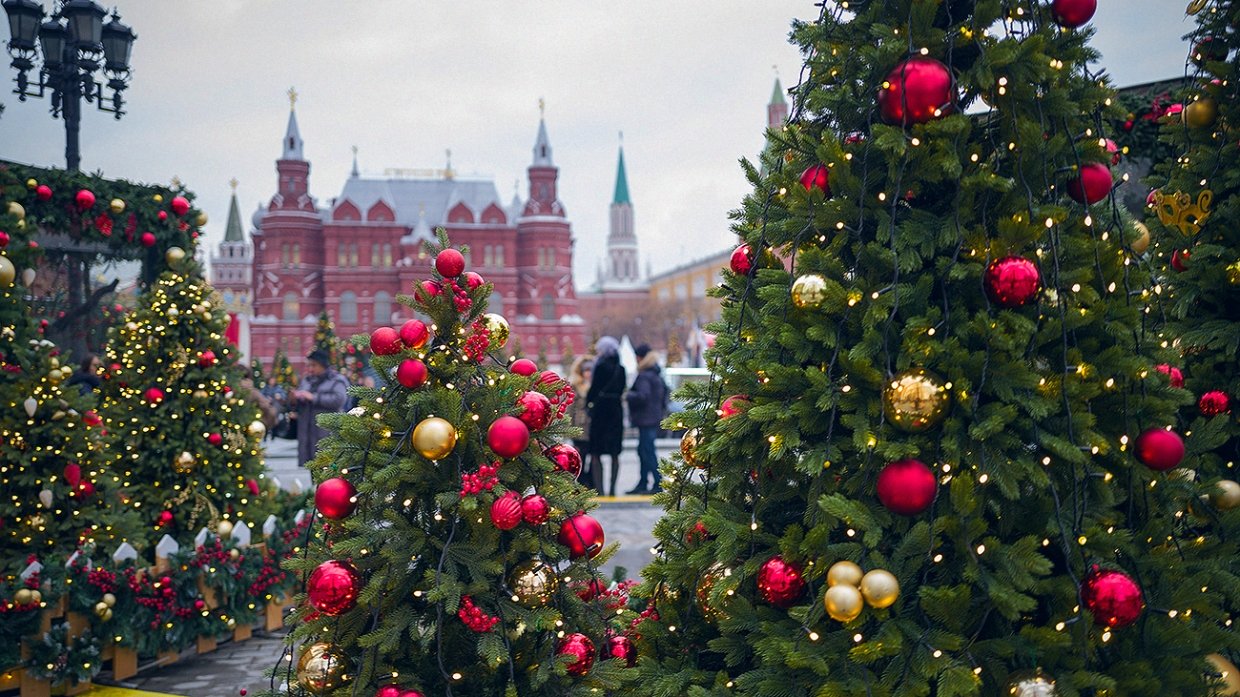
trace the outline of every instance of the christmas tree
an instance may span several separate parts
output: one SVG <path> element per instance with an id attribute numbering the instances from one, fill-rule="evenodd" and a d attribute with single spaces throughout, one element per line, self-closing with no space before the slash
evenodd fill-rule
<path id="1" fill-rule="evenodd" d="M 222 520 L 234 522 L 243 516 L 249 499 L 259 493 L 263 467 L 259 443 L 265 431 L 255 401 L 238 387 L 247 370 L 238 364 L 238 354 L 223 336 L 229 319 L 192 258 L 177 249 L 169 251 L 170 268 L 141 296 L 139 306 L 113 332 L 109 339 L 101 412 L 114 439 L 112 446 L 122 457 L 124 495 L 127 503 L 139 512 L 145 525 L 186 538 L 193 536 L 202 526 Z"/>
<path id="2" fill-rule="evenodd" d="M 252 359 L 250 368 L 252 381 L 254 385 L 260 388 L 265 385 L 267 379 L 264 373 L 262 363 L 260 359 L 256 357 Z"/>
<path id="3" fill-rule="evenodd" d="M 342 359 L 342 340 L 337 337 L 334 330 L 334 324 L 327 311 L 323 309 L 318 318 L 314 338 L 314 350 L 321 350 L 326 352 L 329 356 L 330 365 L 339 371 L 343 366 Z"/>
<path id="4" fill-rule="evenodd" d="M 608 555 L 601 526 L 588 514 L 590 492 L 576 482 L 581 456 L 562 441 L 572 434 L 563 415 L 571 393 L 563 379 L 525 359 L 507 363 L 497 357 L 510 336 L 505 319 L 485 312 L 492 287 L 477 274 L 464 271 L 464 256 L 441 237 L 432 276 L 400 301 L 430 321 L 375 329 L 366 342 L 377 370 L 396 379 L 384 389 L 352 388 L 359 405 L 348 414 L 326 415 L 319 421 L 337 433 L 320 444 L 318 457 L 309 464 L 317 484 L 314 502 L 323 520 L 296 569 L 307 575 L 307 604 L 299 611 L 291 642 L 300 645 L 293 692 L 323 695 L 581 695 L 607 693 L 619 688 L 637 654 L 624 631 L 633 618 L 619 592 L 608 591 L 596 568 Z"/>
<path id="5" fill-rule="evenodd" d="M 272 362 L 272 374 L 276 379 L 278 385 L 288 391 L 297 389 L 299 384 L 291 364 L 283 347 L 277 349 Z"/>
<path id="6" fill-rule="evenodd" d="M 1184 397 L 1155 366 L 1158 337 L 1149 324 L 1158 303 L 1149 268 L 1131 248 L 1141 232 L 1118 213 L 1102 124 L 1115 116 L 1107 80 L 1087 68 L 1093 0 L 1011 3 L 994 0 L 824 2 L 819 20 L 793 25 L 807 61 L 792 115 L 762 166 L 745 166 L 755 191 L 745 200 L 734 227 L 742 239 L 719 292 L 725 306 L 710 359 L 712 383 L 686 389 L 692 408 L 668 427 L 689 427 L 660 497 L 668 512 L 656 529 L 661 553 L 645 574 L 658 620 L 641 623 L 643 688 L 655 695 L 710 694 L 893 696 L 1033 695 L 1207 695 L 1213 678 L 1205 655 L 1237 646 L 1230 619 L 1240 591 L 1233 569 L 1239 520 L 1199 501 L 1213 485 L 1186 475 L 1184 438 L 1171 428 Z"/>

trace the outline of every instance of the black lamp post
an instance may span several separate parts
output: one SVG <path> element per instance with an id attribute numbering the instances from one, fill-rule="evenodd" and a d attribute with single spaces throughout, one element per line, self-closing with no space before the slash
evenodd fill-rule
<path id="1" fill-rule="evenodd" d="M 130 54 L 136 35 L 131 28 L 123 24 L 115 10 L 109 22 L 104 25 L 105 10 L 93 0 L 67 0 L 45 22 L 43 6 L 35 0 L 3 0 L 1 4 L 8 16 L 11 38 L 8 45 L 13 67 L 18 71 L 16 93 L 23 102 L 28 97 L 42 97 L 50 91 L 52 115 L 64 119 L 66 131 L 66 159 L 68 171 L 78 171 L 80 162 L 79 139 L 81 101 L 94 102 L 99 110 L 111 113 L 118 119 L 123 115 L 123 93 L 128 83 Z M 42 52 L 43 61 L 33 84 L 27 73 L 36 68 L 36 38 Z M 101 70 L 107 78 L 106 87 L 110 93 L 105 95 L 105 84 L 96 80 L 95 73 Z"/>

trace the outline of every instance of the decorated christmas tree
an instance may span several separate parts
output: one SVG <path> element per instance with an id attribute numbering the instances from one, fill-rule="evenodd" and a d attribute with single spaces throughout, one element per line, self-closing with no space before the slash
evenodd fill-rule
<path id="1" fill-rule="evenodd" d="M 258 494 L 263 468 L 259 443 L 265 431 L 257 407 L 248 393 L 237 389 L 247 370 L 238 364 L 237 351 L 223 338 L 228 319 L 192 258 L 178 248 L 168 251 L 170 266 L 141 297 L 139 305 L 111 335 L 108 347 L 101 413 L 113 438 L 112 446 L 120 455 L 125 501 L 140 513 L 144 525 L 187 539 L 205 525 L 241 519 L 251 497 Z"/>
<path id="2" fill-rule="evenodd" d="M 252 359 L 250 368 L 251 376 L 254 385 L 260 388 L 266 384 L 267 377 L 264 372 L 261 360 L 256 357 Z"/>
<path id="3" fill-rule="evenodd" d="M 337 370 L 343 367 L 343 341 L 335 335 L 334 323 L 325 309 L 320 314 L 317 321 L 314 339 L 314 349 L 325 351 L 329 356 L 330 365 Z"/>
<path id="4" fill-rule="evenodd" d="M 1187 472 L 1184 430 L 1174 429 L 1176 408 L 1188 400 L 1158 369 L 1159 338 L 1150 324 L 1159 303 L 1149 268 L 1131 247 L 1141 233 L 1117 212 L 1103 124 L 1115 115 L 1108 81 L 1088 68 L 1093 0 L 1006 2 L 995 0 L 867 0 L 824 4 L 818 20 L 793 25 L 807 61 L 791 117 L 762 166 L 746 166 L 755 190 L 736 215 L 741 243 L 725 273 L 711 384 L 686 388 L 691 408 L 669 426 L 690 428 L 664 479 L 666 516 L 656 527 L 660 553 L 645 575 L 657 620 L 641 623 L 643 689 L 657 696 L 714 694 L 891 696 L 1208 695 L 1217 675 L 1205 656 L 1238 645 L 1230 618 L 1240 599 L 1234 568 L 1239 519 L 1202 500 L 1215 485 Z"/>
<path id="5" fill-rule="evenodd" d="M 375 329 L 366 343 L 381 374 L 394 374 L 394 383 L 382 389 L 353 388 L 360 404 L 348 414 L 322 416 L 320 422 L 337 433 L 324 441 L 310 467 L 317 483 L 315 502 L 321 521 L 295 569 L 307 575 L 307 593 L 290 639 L 298 656 L 290 687 L 295 695 L 580 695 L 612 693 L 621 686 L 637 653 L 624 632 L 633 619 L 621 594 L 607 588 L 596 569 L 609 555 L 601 526 L 588 513 L 591 493 L 576 482 L 582 457 L 563 441 L 572 434 L 563 414 L 572 395 L 563 379 L 528 360 L 504 361 L 498 357 L 510 335 L 505 319 L 485 312 L 492 287 L 465 267 L 464 256 L 441 237 L 432 275 L 400 302 L 431 320 Z"/>
<path id="6" fill-rule="evenodd" d="M 272 362 L 272 374 L 276 379 L 278 385 L 288 391 L 290 391 L 298 388 L 299 382 L 295 374 L 286 352 L 283 347 L 277 349 Z"/>

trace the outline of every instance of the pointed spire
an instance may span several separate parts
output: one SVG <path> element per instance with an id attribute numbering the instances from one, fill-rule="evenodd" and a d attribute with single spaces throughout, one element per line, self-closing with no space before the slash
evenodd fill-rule
<path id="1" fill-rule="evenodd" d="M 541 98 L 539 99 L 540 121 L 536 142 L 533 149 L 534 156 L 533 163 L 534 166 L 554 166 L 552 159 L 552 151 L 547 134 L 544 117 L 545 113 L 545 101 Z"/>
<path id="2" fill-rule="evenodd" d="M 303 147 L 303 142 L 300 136 L 295 113 L 295 105 L 298 95 L 294 88 L 290 88 L 288 92 L 290 103 L 290 111 L 288 123 L 283 143 L 283 160 L 304 160 Z"/>
<path id="3" fill-rule="evenodd" d="M 243 242 L 243 232 L 237 199 L 236 190 L 238 182 L 234 177 L 230 182 L 232 191 L 230 204 L 224 239 L 225 242 Z"/>
<path id="4" fill-rule="evenodd" d="M 355 144 L 352 147 L 352 156 L 353 156 L 351 173 L 350 174 L 351 178 L 358 178 L 359 176 L 358 159 L 357 161 L 358 148 Z"/>
<path id="5" fill-rule="evenodd" d="M 786 105 L 784 93 L 779 77 L 776 75 L 773 91 L 770 103 L 772 105 Z"/>
<path id="6" fill-rule="evenodd" d="M 615 188 L 612 205 L 621 204 L 630 204 L 631 202 L 629 195 L 623 149 L 623 135 L 621 131 L 618 165 Z"/>

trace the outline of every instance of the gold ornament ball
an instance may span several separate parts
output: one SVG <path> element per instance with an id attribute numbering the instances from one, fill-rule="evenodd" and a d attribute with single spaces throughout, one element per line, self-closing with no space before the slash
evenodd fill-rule
<path id="1" fill-rule="evenodd" d="M 1134 253 L 1139 255 L 1145 253 L 1148 248 L 1151 241 L 1151 234 L 1148 228 L 1144 223 L 1134 220 L 1132 226 L 1139 236 L 1130 243 L 1130 247 Z"/>
<path id="2" fill-rule="evenodd" d="M 1022 671 L 1014 673 L 1009 677 L 1007 684 L 1002 694 L 1012 697 L 1054 697 L 1058 694 L 1056 690 L 1054 678 L 1038 669 L 1030 671 Z"/>
<path id="3" fill-rule="evenodd" d="M 208 216 L 206 212 L 200 212 L 196 218 L 195 222 L 198 227 L 202 227 L 206 225 L 208 221 Z"/>
<path id="4" fill-rule="evenodd" d="M 532 559 L 521 563 L 514 567 L 508 578 L 508 583 L 518 604 L 531 609 L 548 605 L 558 586 L 558 577 L 552 568 L 540 560 Z"/>
<path id="5" fill-rule="evenodd" d="M 26 185 L 28 189 L 32 190 L 36 189 L 38 185 L 38 181 L 33 178 L 27 178 Z"/>
<path id="6" fill-rule="evenodd" d="M 156 203 L 162 203 L 163 199 L 162 193 L 161 195 L 157 193 L 152 196 L 152 200 Z"/>
<path id="7" fill-rule="evenodd" d="M 174 462 L 174 471 L 180 474 L 187 474 L 193 471 L 196 464 L 196 460 L 193 454 L 187 451 L 182 451 L 177 457 Z"/>
<path id="8" fill-rule="evenodd" d="M 1230 285 L 1240 285 L 1240 261 L 1236 261 L 1226 267 L 1226 277 Z"/>
<path id="9" fill-rule="evenodd" d="M 24 220 L 26 213 L 24 206 L 16 201 L 10 201 L 7 207 L 7 212 L 15 217 L 19 220 Z"/>
<path id="10" fill-rule="evenodd" d="M 314 695 L 323 695 L 344 685 L 347 678 L 346 671 L 347 667 L 345 657 L 339 649 L 325 642 L 317 642 L 307 647 L 299 659 L 297 669 L 297 679 L 300 687 Z"/>
<path id="11" fill-rule="evenodd" d="M 457 431 L 451 423 L 441 417 L 430 417 L 420 422 L 415 428 L 411 437 L 412 444 L 415 450 L 428 459 L 433 460 L 439 460 L 451 453 L 455 446 L 457 439 Z"/>
<path id="12" fill-rule="evenodd" d="M 860 589 L 862 595 L 868 604 L 875 608 L 881 609 L 889 607 L 895 603 L 899 596 L 899 583 L 895 576 L 886 570 L 874 569 L 865 574 L 861 580 Z"/>
<path id="13" fill-rule="evenodd" d="M 239 559 L 240 555 L 240 550 L 234 548 L 229 551 L 229 555 L 230 559 L 235 560 Z"/>
<path id="14" fill-rule="evenodd" d="M 702 468 L 705 465 L 699 459 L 697 455 L 697 449 L 700 444 L 699 431 L 696 427 L 686 431 L 681 440 L 680 445 L 680 452 L 685 463 L 691 466 Z"/>
<path id="15" fill-rule="evenodd" d="M 15 592 L 13 599 L 16 604 L 21 605 L 27 605 L 35 602 L 33 594 L 35 592 L 30 589 L 22 588 Z"/>
<path id="16" fill-rule="evenodd" d="M 12 285 L 16 278 L 16 270 L 13 264 L 6 256 L 0 255 L 0 287 L 7 287 Z"/>
<path id="17" fill-rule="evenodd" d="M 1213 693 L 1221 697 L 1240 696 L 1240 670 L 1227 658 L 1219 654 L 1210 654 L 1205 657 L 1215 672 L 1218 673 L 1223 683 L 1221 690 Z"/>
<path id="18" fill-rule="evenodd" d="M 483 315 L 483 322 L 489 333 L 489 347 L 494 350 L 502 348 L 506 345 L 510 335 L 510 328 L 507 320 L 499 314 L 493 313 L 487 313 Z"/>
<path id="19" fill-rule="evenodd" d="M 826 280 L 819 274 L 806 274 L 797 278 L 791 288 L 791 296 L 794 305 L 801 309 L 815 309 L 821 306 L 826 298 Z"/>
<path id="20" fill-rule="evenodd" d="M 824 605 L 829 616 L 836 621 L 847 623 L 857 618 L 861 613 L 864 607 L 864 601 L 861 593 L 854 585 L 840 584 L 828 588 L 824 597 Z"/>
<path id="21" fill-rule="evenodd" d="M 107 608 L 99 617 L 105 622 L 111 621 L 114 615 L 113 609 Z"/>
<path id="22" fill-rule="evenodd" d="M 1240 507 L 1240 484 L 1232 480 L 1220 480 L 1215 485 L 1214 489 L 1210 495 L 1210 499 L 1214 506 L 1221 510 L 1230 510 Z"/>
<path id="23" fill-rule="evenodd" d="M 1191 128 L 1209 128 L 1215 123 L 1218 113 L 1217 104 L 1213 98 L 1203 97 L 1185 106 L 1183 113 L 1184 123 Z"/>
<path id="24" fill-rule="evenodd" d="M 845 585 L 857 587 L 861 584 L 864 575 L 860 566 L 850 561 L 845 560 L 837 562 L 830 567 L 828 571 L 827 578 L 828 586 Z"/>
<path id="25" fill-rule="evenodd" d="M 37 603 L 41 603 L 42 599 L 41 592 L 36 589 L 31 589 L 32 602 Z"/>
<path id="26" fill-rule="evenodd" d="M 94 607 L 94 611 L 96 615 L 102 617 L 105 613 L 109 611 L 109 605 L 101 601 L 96 603 Z"/>
<path id="27" fill-rule="evenodd" d="M 115 198 L 110 201 L 109 206 L 112 213 L 118 215 L 124 212 L 126 205 L 123 199 Z"/>
<path id="28" fill-rule="evenodd" d="M 193 399 L 198 400 L 205 400 L 209 398 L 209 394 L 204 390 L 195 390 L 191 395 Z"/>
<path id="29" fill-rule="evenodd" d="M 898 373 L 883 389 L 883 411 L 889 421 L 903 432 L 918 433 L 932 429 L 943 421 L 950 405 L 950 396 L 942 380 L 937 376 L 923 369 L 917 368 Z"/>
<path id="30" fill-rule="evenodd" d="M 170 265 L 178 264 L 185 258 L 186 252 L 181 248 L 177 246 L 174 246 L 167 249 L 165 253 L 166 262 Z"/>
<path id="31" fill-rule="evenodd" d="M 230 537 L 234 527 L 233 522 L 226 520 L 221 520 L 217 526 L 217 534 L 222 538 Z"/>
<path id="32" fill-rule="evenodd" d="M 247 433 L 254 438 L 261 440 L 266 434 L 266 426 L 261 420 L 253 420 L 247 428 Z"/>
<path id="33" fill-rule="evenodd" d="M 115 595 L 111 593 L 105 593 L 102 597 L 102 602 L 108 606 L 108 607 L 112 607 L 116 604 L 117 600 Z"/>

